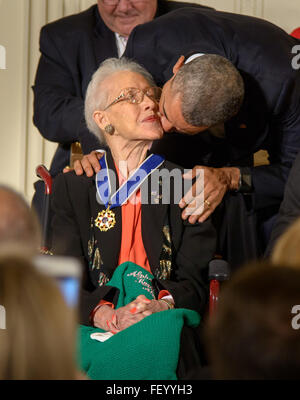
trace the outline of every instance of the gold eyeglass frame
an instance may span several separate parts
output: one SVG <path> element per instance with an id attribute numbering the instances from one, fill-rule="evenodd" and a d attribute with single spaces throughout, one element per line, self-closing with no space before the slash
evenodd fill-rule
<path id="1" fill-rule="evenodd" d="M 110 103 L 109 105 L 105 107 L 103 111 L 105 111 L 110 107 L 115 104 L 116 104 L 121 101 L 129 101 L 130 104 L 140 104 L 144 99 L 144 97 L 145 95 L 150 98 L 150 99 L 155 101 L 158 102 L 161 95 L 162 89 L 159 87 L 155 86 L 151 86 L 144 89 L 140 89 L 132 87 L 124 88 L 119 96 Z M 137 91 L 138 91 L 138 93 L 142 92 L 144 94 L 143 95 L 140 101 L 138 102 L 131 101 L 125 97 L 124 91 L 129 90 L 129 89 L 133 89 Z M 149 89 L 153 89 L 158 90 L 159 93 L 160 91 L 160 95 L 158 99 L 156 99 L 146 93 Z"/>

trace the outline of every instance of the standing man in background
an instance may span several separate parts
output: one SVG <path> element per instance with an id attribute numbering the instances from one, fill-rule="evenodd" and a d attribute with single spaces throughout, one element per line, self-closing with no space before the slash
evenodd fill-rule
<path id="1" fill-rule="evenodd" d="M 101 147 L 99 141 L 90 133 L 85 125 L 83 113 L 85 91 L 93 73 L 102 61 L 111 57 L 121 57 L 125 49 L 127 39 L 134 27 L 149 21 L 168 12 L 182 7 L 191 6 L 191 4 L 162 0 L 98 0 L 97 4 L 83 12 L 60 19 L 43 27 L 40 36 L 40 47 L 41 55 L 33 88 L 34 94 L 34 112 L 33 121 L 45 139 L 58 143 L 58 147 L 51 164 L 50 172 L 53 177 L 69 164 L 71 144 L 79 141 L 84 154 Z M 33 204 L 40 216 L 43 193 L 43 183 L 38 181 L 35 185 L 36 193 L 33 200 Z"/>

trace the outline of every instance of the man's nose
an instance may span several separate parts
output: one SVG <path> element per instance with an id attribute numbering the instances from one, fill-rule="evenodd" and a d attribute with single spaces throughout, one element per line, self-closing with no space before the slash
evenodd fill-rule
<path id="1" fill-rule="evenodd" d="M 119 2 L 117 6 L 118 11 L 124 12 L 128 12 L 127 11 L 133 8 L 132 4 L 130 0 L 119 0 Z"/>
<path id="2" fill-rule="evenodd" d="M 142 101 L 144 106 L 147 110 L 149 108 L 155 110 L 157 110 L 158 109 L 158 105 L 157 100 L 156 102 L 153 98 L 149 97 L 145 94 L 144 95 L 143 101 Z"/>

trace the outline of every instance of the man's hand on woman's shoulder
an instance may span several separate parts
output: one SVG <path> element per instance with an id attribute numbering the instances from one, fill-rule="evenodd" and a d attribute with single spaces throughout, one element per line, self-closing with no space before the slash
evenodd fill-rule
<path id="1" fill-rule="evenodd" d="M 88 154 L 83 156 L 81 160 L 76 160 L 75 159 L 73 168 L 67 167 L 64 168 L 63 172 L 66 173 L 72 170 L 74 170 L 77 176 L 81 175 L 85 173 L 88 177 L 91 177 L 96 173 L 100 171 L 100 166 L 99 161 L 103 155 L 104 153 L 97 151 L 92 151 L 92 152 Z"/>

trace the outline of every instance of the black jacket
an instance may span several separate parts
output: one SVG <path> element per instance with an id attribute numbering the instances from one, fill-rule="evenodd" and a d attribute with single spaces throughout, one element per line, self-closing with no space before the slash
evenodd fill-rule
<path id="1" fill-rule="evenodd" d="M 114 208 L 116 219 L 116 225 L 106 232 L 102 232 L 95 226 L 94 222 L 99 212 L 106 208 L 96 201 L 95 177 L 77 176 L 73 172 L 66 174 L 61 174 L 56 177 L 54 184 L 52 206 L 54 212 L 53 223 L 53 253 L 73 256 L 81 258 L 84 266 L 82 299 L 81 304 L 81 323 L 89 324 L 89 315 L 96 305 L 104 298 L 116 304 L 118 292 L 105 284 L 117 266 L 121 242 L 122 224 L 121 207 Z M 207 302 L 208 276 L 208 263 L 215 255 L 216 237 L 215 230 L 210 219 L 201 224 L 192 225 L 181 219 L 181 210 L 177 204 L 173 204 L 174 192 L 174 183 L 171 179 L 170 190 L 170 204 L 154 203 L 142 204 L 142 238 L 152 272 L 155 278 L 155 286 L 158 292 L 164 288 L 171 293 L 175 301 L 176 307 L 190 308 L 202 313 Z M 148 189 L 149 197 L 154 195 L 148 178 L 141 187 L 142 199 L 145 194 L 144 189 Z M 169 171 L 179 167 L 166 161 L 159 169 L 159 171 L 165 168 Z M 108 151 L 108 167 L 116 172 L 110 153 Z M 162 188 L 167 183 L 162 173 Z"/>
<path id="2" fill-rule="evenodd" d="M 213 166 L 234 166 L 249 167 L 255 196 L 255 209 L 278 207 L 283 197 L 284 186 L 291 166 L 300 148 L 300 70 L 292 69 L 293 47 L 300 42 L 291 37 L 280 28 L 264 20 L 247 16 L 222 12 L 192 8 L 186 8 L 179 11 L 174 11 L 134 29 L 127 44 L 125 55 L 142 63 L 154 76 L 158 83 L 162 84 L 172 76 L 172 68 L 180 55 L 190 55 L 194 53 L 218 54 L 230 60 L 239 69 L 245 84 L 245 100 L 238 115 L 225 124 L 225 139 L 217 139 L 203 133 L 184 140 L 181 136 L 176 146 L 176 135 L 169 134 L 152 150 L 156 152 L 164 152 L 168 159 L 186 167 L 201 164 Z M 270 164 L 253 168 L 253 153 L 263 148 L 268 151 Z M 176 152 L 174 158 L 169 152 Z"/>
<path id="3" fill-rule="evenodd" d="M 89 132 L 85 124 L 83 112 L 84 106 L 84 99 L 87 86 L 93 73 L 105 59 L 118 56 L 114 33 L 107 27 L 101 18 L 96 4 L 83 12 L 60 19 L 44 26 L 40 34 L 40 49 L 41 55 L 33 87 L 34 95 L 34 112 L 33 121 L 45 139 L 58 143 L 58 147 L 51 165 L 50 173 L 54 176 L 69 164 L 70 146 L 72 142 L 80 141 L 84 153 L 88 153 L 93 150 L 101 147 L 95 136 Z M 168 12 L 192 4 L 162 0 L 158 0 L 157 17 Z"/>
<path id="4" fill-rule="evenodd" d="M 300 152 L 296 158 L 288 178 L 287 183 L 285 187 L 284 198 L 280 207 L 279 213 L 274 224 L 269 245 L 266 252 L 266 255 L 269 256 L 274 248 L 277 241 L 280 237 L 290 226 L 296 219 L 300 217 Z"/>

